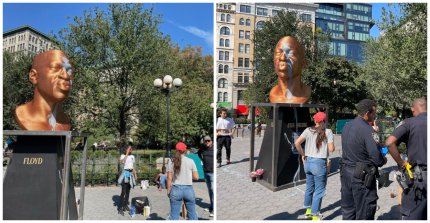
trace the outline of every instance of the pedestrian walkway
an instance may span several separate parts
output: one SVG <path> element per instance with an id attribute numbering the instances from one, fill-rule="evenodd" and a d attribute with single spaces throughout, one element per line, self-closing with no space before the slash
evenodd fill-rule
<path id="1" fill-rule="evenodd" d="M 159 191 L 156 186 L 150 186 L 146 191 L 137 186 L 130 191 L 130 200 L 135 197 L 147 196 L 149 198 L 151 209 L 151 213 L 149 217 L 144 217 L 141 213 L 132 218 L 127 211 L 123 216 L 117 213 L 117 206 L 119 202 L 119 197 L 121 190 L 120 186 L 105 187 L 101 186 L 97 186 L 95 187 L 86 187 L 85 191 L 84 220 L 164 220 L 168 219 L 170 208 L 170 204 L 166 190 Z M 205 212 L 204 209 L 209 207 L 209 198 L 207 188 L 205 182 L 194 182 L 193 184 L 196 196 L 196 209 L 200 220 L 210 220 L 214 218 L 209 217 L 209 212 Z M 80 191 L 79 187 L 75 188 L 76 197 L 79 197 Z"/>
<path id="2" fill-rule="evenodd" d="M 303 205 L 305 185 L 303 185 L 275 192 L 269 190 L 257 182 L 252 182 L 249 176 L 249 167 L 250 141 L 249 132 L 241 137 L 235 137 L 232 141 L 232 149 L 231 158 L 232 164 L 226 165 L 223 159 L 223 166 L 216 169 L 217 178 L 216 197 L 217 220 L 293 220 L 302 219 L 305 211 Z M 327 193 L 323 200 L 321 210 L 325 220 L 342 220 L 340 205 L 340 180 L 338 162 L 341 152 L 340 135 L 335 135 L 335 144 L 336 150 L 331 157 L 333 162 L 331 170 L 335 173 L 329 174 L 327 186 Z M 389 185 L 380 189 L 378 193 L 379 198 L 378 202 L 379 208 L 376 213 L 375 218 L 379 220 L 390 220 L 400 219 L 400 215 L 398 203 L 398 197 L 393 198 L 389 195 L 397 196 L 398 184 L 395 180 L 393 171 L 389 176 Z M 388 163 L 382 169 L 389 171 L 394 170 L 396 164 L 388 154 Z M 257 136 L 255 142 L 255 157 L 258 158 L 259 151 L 263 137 Z M 223 148 L 223 157 L 225 160 L 225 151 Z"/>

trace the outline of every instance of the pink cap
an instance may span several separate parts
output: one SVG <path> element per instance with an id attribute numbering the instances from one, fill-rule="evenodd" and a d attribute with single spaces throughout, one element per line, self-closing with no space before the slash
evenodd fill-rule
<path id="1" fill-rule="evenodd" d="M 186 150 L 187 148 L 186 144 L 185 144 L 182 142 L 178 142 L 175 147 L 176 149 L 176 151 L 178 151 L 182 152 Z"/>
<path id="2" fill-rule="evenodd" d="M 321 122 L 325 120 L 326 118 L 326 114 L 323 112 L 319 112 L 317 113 L 316 113 L 313 117 L 316 122 Z"/>

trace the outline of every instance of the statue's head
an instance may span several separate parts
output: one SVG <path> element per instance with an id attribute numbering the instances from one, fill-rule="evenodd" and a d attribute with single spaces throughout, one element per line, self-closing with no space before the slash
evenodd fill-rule
<path id="1" fill-rule="evenodd" d="M 277 44 L 274 51 L 274 66 L 276 74 L 281 78 L 290 78 L 300 76 L 302 71 L 306 64 L 305 53 L 304 47 L 293 37 L 288 36 L 280 39 Z"/>
<path id="2" fill-rule="evenodd" d="M 73 68 L 70 63 L 67 55 L 63 51 L 57 50 L 50 50 L 39 54 L 35 56 L 33 60 L 32 67 L 29 73 L 29 78 L 31 82 L 35 87 L 35 98 L 37 95 L 46 99 L 48 102 L 57 103 L 64 101 L 67 97 L 72 87 L 73 73 Z"/>

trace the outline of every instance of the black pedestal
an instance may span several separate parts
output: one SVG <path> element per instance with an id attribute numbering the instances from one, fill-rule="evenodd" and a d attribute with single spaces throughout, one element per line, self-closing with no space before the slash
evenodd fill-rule
<path id="1" fill-rule="evenodd" d="M 300 156 L 294 145 L 295 141 L 306 128 L 314 124 L 311 118 L 311 113 L 314 113 L 318 110 L 325 108 L 323 105 L 315 105 L 309 104 L 305 105 L 299 104 L 265 104 L 272 106 L 262 143 L 260 151 L 255 169 L 264 169 L 265 172 L 262 178 L 257 181 L 272 191 L 277 191 L 305 183 L 306 177 L 304 173 L 303 164 Z M 253 142 L 250 144 L 253 146 Z"/>
<path id="2" fill-rule="evenodd" d="M 63 156 L 65 145 L 65 136 L 19 136 L 14 149 L 12 158 L 3 183 L 3 216 L 4 220 L 56 220 L 60 219 L 60 212 L 63 177 Z M 71 183 L 69 183 L 68 206 L 68 219 L 72 220 L 77 218 L 77 207 L 76 207 L 74 190 Z M 72 182 L 72 177 L 70 173 L 69 182 Z"/>

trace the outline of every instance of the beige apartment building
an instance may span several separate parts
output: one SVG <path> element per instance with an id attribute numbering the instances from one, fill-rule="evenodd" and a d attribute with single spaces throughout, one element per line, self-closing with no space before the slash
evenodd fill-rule
<path id="1" fill-rule="evenodd" d="M 30 26 L 23 26 L 3 33 L 3 52 L 8 51 L 13 53 L 17 52 L 25 54 L 32 53 L 36 54 L 44 51 L 49 50 L 54 48 L 54 42 L 48 36 L 41 32 Z"/>
<path id="2" fill-rule="evenodd" d="M 217 3 L 216 12 L 217 36 L 216 41 L 216 65 L 218 69 L 216 73 L 217 93 L 217 107 L 226 107 L 230 109 L 235 109 L 238 115 L 247 115 L 247 106 L 245 103 L 243 95 L 248 86 L 254 79 L 255 71 L 253 62 L 254 60 L 254 46 L 252 41 L 254 31 L 263 26 L 265 21 L 276 15 L 281 10 L 297 12 L 300 20 L 308 23 L 312 23 L 315 29 L 315 12 L 318 8 L 318 4 L 305 3 Z M 226 73 L 225 65 L 228 68 Z M 229 43 L 224 42 L 228 39 Z"/>

